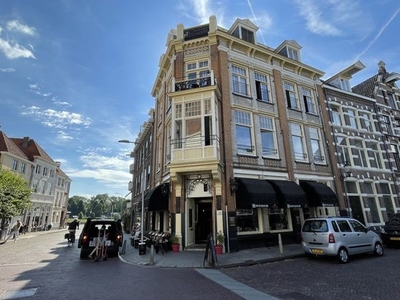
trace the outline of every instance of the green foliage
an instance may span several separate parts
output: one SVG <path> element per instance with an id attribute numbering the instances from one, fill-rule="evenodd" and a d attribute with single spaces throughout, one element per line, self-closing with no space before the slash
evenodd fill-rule
<path id="1" fill-rule="evenodd" d="M 178 244 L 179 242 L 179 238 L 177 236 L 173 235 L 172 235 L 170 239 L 171 244 Z"/>
<path id="2" fill-rule="evenodd" d="M 216 241 L 218 245 L 223 245 L 224 243 L 224 236 L 222 232 L 223 231 L 219 231 L 216 236 Z"/>
<path id="3" fill-rule="evenodd" d="M 9 170 L 0 170 L 0 219 L 8 218 L 9 217 L 19 215 L 23 209 L 31 209 L 31 203 L 30 199 L 31 191 L 28 184 L 25 179 L 21 176 Z"/>
<path id="4" fill-rule="evenodd" d="M 81 211 L 78 215 L 79 220 L 80 219 L 83 219 L 84 217 L 84 213 Z"/>

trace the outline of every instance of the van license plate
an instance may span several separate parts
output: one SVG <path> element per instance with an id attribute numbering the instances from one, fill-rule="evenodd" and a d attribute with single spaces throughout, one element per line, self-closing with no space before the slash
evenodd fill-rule
<path id="1" fill-rule="evenodd" d="M 311 249 L 311 252 L 314 254 L 320 254 L 318 255 L 324 254 L 324 251 L 321 249 Z"/>
<path id="2" fill-rule="evenodd" d="M 390 240 L 396 240 L 396 241 L 400 240 L 400 237 L 390 237 Z"/>

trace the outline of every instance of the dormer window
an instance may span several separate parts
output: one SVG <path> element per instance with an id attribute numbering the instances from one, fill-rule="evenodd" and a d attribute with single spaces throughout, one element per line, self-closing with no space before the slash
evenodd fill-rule
<path id="1" fill-rule="evenodd" d="M 239 26 L 233 31 L 232 35 L 246 41 L 254 44 L 254 32 L 242 27 L 243 26 Z"/>
<path id="2" fill-rule="evenodd" d="M 288 58 L 290 58 L 294 60 L 299 61 L 298 56 L 298 51 L 297 51 L 293 49 L 288 47 L 287 50 Z"/>
<path id="3" fill-rule="evenodd" d="M 350 84 L 349 80 L 341 78 L 340 81 L 340 86 L 342 90 L 351 91 Z"/>

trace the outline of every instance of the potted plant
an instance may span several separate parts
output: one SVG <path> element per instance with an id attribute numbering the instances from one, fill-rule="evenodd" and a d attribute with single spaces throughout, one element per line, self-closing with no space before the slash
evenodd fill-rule
<path id="1" fill-rule="evenodd" d="M 179 239 L 176 235 L 172 235 L 170 238 L 171 245 L 173 253 L 174 252 L 179 252 Z"/>
<path id="2" fill-rule="evenodd" d="M 222 232 L 223 231 L 219 231 L 216 236 L 216 243 L 215 247 L 216 253 L 217 255 L 221 255 L 223 251 L 224 237 L 224 236 Z"/>

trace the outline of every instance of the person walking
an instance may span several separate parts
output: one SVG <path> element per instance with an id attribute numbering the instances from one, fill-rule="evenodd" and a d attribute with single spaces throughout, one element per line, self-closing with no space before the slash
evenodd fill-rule
<path id="1" fill-rule="evenodd" d="M 22 224 L 21 223 L 18 219 L 17 221 L 12 227 L 9 235 L 5 241 L 6 243 L 10 237 L 13 237 L 14 241 L 15 244 L 17 240 L 19 235 L 19 231 L 21 227 Z"/>

